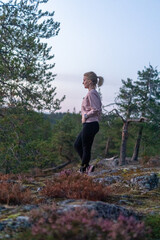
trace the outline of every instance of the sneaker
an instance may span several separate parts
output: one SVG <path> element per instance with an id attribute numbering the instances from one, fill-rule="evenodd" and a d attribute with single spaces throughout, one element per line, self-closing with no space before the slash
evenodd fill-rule
<path id="1" fill-rule="evenodd" d="M 79 170 L 78 169 L 78 173 L 86 173 L 86 167 L 81 166 Z"/>
<path id="2" fill-rule="evenodd" d="M 95 166 L 93 165 L 91 165 L 87 167 L 87 173 L 89 173 L 94 172 Z"/>

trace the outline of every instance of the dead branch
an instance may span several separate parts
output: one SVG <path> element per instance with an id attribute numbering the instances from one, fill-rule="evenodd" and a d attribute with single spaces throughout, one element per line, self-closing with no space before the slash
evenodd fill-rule
<path id="1" fill-rule="evenodd" d="M 117 109 L 114 109 L 109 112 L 110 113 L 114 111 L 116 112 L 117 116 L 121 118 L 123 122 L 127 122 L 126 121 L 119 113 Z"/>
<path id="2" fill-rule="evenodd" d="M 143 117 L 142 117 L 138 119 L 128 119 L 127 122 L 147 122 L 149 120 L 147 118 Z"/>
<path id="3" fill-rule="evenodd" d="M 43 173 L 51 171 L 55 171 L 59 169 L 61 169 L 70 164 L 71 163 L 73 162 L 69 161 L 67 162 L 62 164 L 55 167 L 42 170 Z"/>
<path id="4" fill-rule="evenodd" d="M 118 158 L 118 155 L 114 156 L 110 158 L 106 158 L 103 160 L 111 161 L 109 160 L 114 160 Z"/>

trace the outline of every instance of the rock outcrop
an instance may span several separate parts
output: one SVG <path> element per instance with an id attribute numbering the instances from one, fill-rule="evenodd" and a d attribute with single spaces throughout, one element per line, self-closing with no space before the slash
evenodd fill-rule
<path id="1" fill-rule="evenodd" d="M 132 216 L 136 218 L 136 219 L 140 219 L 141 215 L 131 210 L 124 208 L 124 207 L 113 204 L 106 203 L 101 201 L 92 201 L 78 200 L 70 199 L 60 202 L 59 201 L 60 210 L 63 211 L 69 211 L 69 210 L 77 208 L 77 207 L 86 208 L 90 211 L 92 211 L 92 210 L 97 212 L 97 216 L 100 217 L 107 219 L 117 220 L 117 218 L 121 215 L 128 217 Z"/>

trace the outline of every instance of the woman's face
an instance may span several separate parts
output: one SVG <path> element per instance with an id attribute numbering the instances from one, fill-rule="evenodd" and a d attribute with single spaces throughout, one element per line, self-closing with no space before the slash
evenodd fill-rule
<path id="1" fill-rule="evenodd" d="M 91 84 L 91 80 L 89 80 L 85 75 L 83 78 L 83 84 L 85 88 L 89 88 L 90 84 Z"/>

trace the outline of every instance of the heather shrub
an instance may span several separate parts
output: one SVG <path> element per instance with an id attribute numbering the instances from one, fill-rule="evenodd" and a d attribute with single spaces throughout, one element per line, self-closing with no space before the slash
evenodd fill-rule
<path id="1" fill-rule="evenodd" d="M 72 171 L 66 170 L 67 171 L 63 171 L 56 177 L 55 177 L 51 180 L 46 181 L 45 186 L 41 192 L 41 194 L 48 197 L 61 198 L 83 199 L 94 200 L 92 201 L 100 200 L 104 201 L 106 200 L 109 193 L 109 187 L 105 187 L 101 184 L 99 183 L 95 183 L 92 178 L 87 175 L 78 173 L 73 173 Z"/>
<path id="2" fill-rule="evenodd" d="M 121 216 L 118 218 L 117 222 L 97 217 L 96 212 L 92 211 L 89 212 L 87 209 L 81 208 L 76 208 L 75 210 L 65 211 L 58 211 L 54 205 L 52 206 L 46 206 L 38 210 L 33 210 L 31 214 L 32 229 L 31 230 L 20 235 L 19 239 L 32 240 L 66 240 L 70 239 L 75 240 L 142 240 L 146 240 L 149 230 L 145 226 L 143 222 L 138 222 L 132 217 L 128 218 Z"/>
<path id="3" fill-rule="evenodd" d="M 6 181 L 10 179 L 15 179 L 15 176 L 17 175 L 13 174 L 6 174 L 0 173 L 0 181 Z"/>
<path id="4" fill-rule="evenodd" d="M 150 215 L 146 217 L 145 222 L 146 226 L 149 226 L 151 229 L 152 230 L 150 236 L 150 240 L 152 239 L 157 240 L 155 239 L 160 239 L 160 215 L 156 214 L 157 215 Z"/>
<path id="5" fill-rule="evenodd" d="M 20 183 L 15 183 L 11 181 L 11 183 L 8 179 L 8 181 L 4 181 L 0 183 L 0 203 L 3 204 L 13 205 L 30 203 L 32 201 L 31 192 L 29 189 L 25 189 Z"/>
<path id="6" fill-rule="evenodd" d="M 17 174 L 12 174 L 14 173 L 6 174 L 0 173 L 0 181 L 9 181 L 7 180 L 11 181 L 14 180 L 22 183 L 23 182 L 30 181 L 31 178 L 33 182 L 33 177 L 35 177 L 30 174 L 27 173 L 23 174 L 25 173 Z"/>

